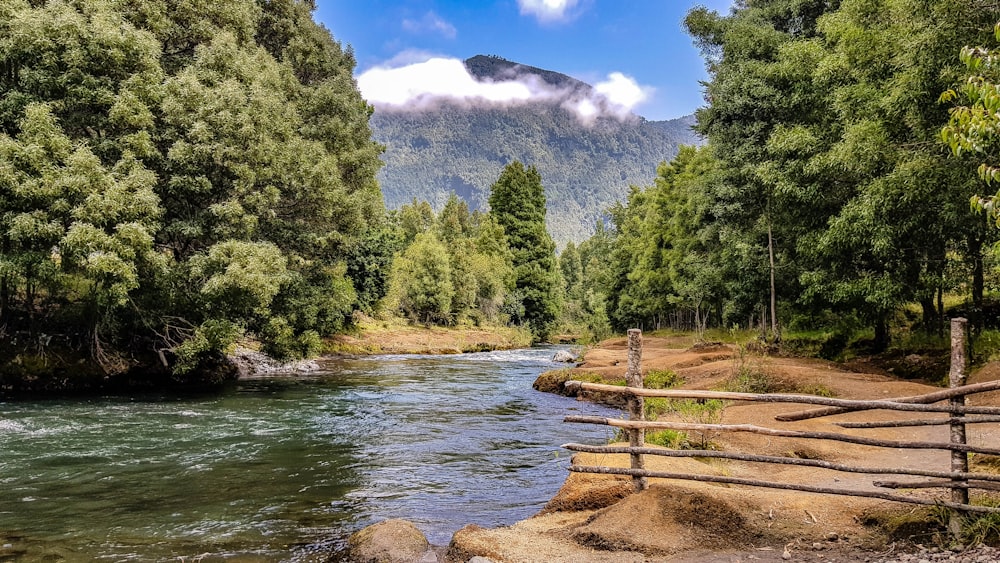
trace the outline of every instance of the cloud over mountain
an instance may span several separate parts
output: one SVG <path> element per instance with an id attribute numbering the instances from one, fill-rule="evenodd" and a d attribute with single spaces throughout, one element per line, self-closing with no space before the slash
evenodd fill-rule
<path id="1" fill-rule="evenodd" d="M 405 58 L 366 70 L 357 77 L 358 86 L 367 101 L 381 109 L 416 110 L 432 108 L 442 101 L 473 105 L 481 104 L 504 105 L 532 103 L 556 103 L 573 112 L 585 123 L 601 116 L 628 117 L 634 109 L 651 96 L 653 89 L 639 84 L 633 78 L 618 72 L 609 73 L 608 78 L 592 87 L 560 74 L 515 64 L 496 58 L 479 56 L 467 61 L 451 58 L 427 56 L 414 60 L 411 53 Z M 500 71 L 494 70 L 492 74 L 470 72 L 469 63 L 477 60 L 498 62 Z"/>

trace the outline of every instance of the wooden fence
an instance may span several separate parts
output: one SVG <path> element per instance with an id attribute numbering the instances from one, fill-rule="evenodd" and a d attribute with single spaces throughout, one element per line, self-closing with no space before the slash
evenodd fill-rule
<path id="1" fill-rule="evenodd" d="M 573 381 L 566 382 L 566 386 L 584 390 L 628 394 L 629 420 L 589 416 L 566 416 L 565 422 L 607 425 L 627 430 L 630 437 L 629 446 L 593 446 L 571 443 L 562 446 L 572 451 L 611 454 L 630 454 L 630 468 L 574 465 L 569 468 L 574 472 L 631 475 L 636 492 L 647 488 L 647 478 L 661 478 L 744 485 L 827 494 L 874 498 L 905 503 L 941 506 L 951 509 L 950 531 L 958 537 L 962 513 L 1000 513 L 1000 507 L 969 504 L 969 489 L 1000 490 L 1000 475 L 970 472 L 968 458 L 970 453 L 1000 456 L 1000 448 L 971 445 L 966 442 L 966 425 L 1000 423 L 1000 407 L 965 406 L 965 396 L 1000 390 L 1000 380 L 971 385 L 966 385 L 966 319 L 953 319 L 951 326 L 952 355 L 948 389 L 923 395 L 882 400 L 854 400 L 795 394 L 762 394 L 689 390 L 644 389 L 640 367 L 642 338 L 639 329 L 628 330 L 628 363 L 625 387 Z M 747 424 L 705 424 L 644 420 L 644 396 L 677 399 L 712 399 L 817 405 L 822 407 L 777 415 L 778 422 L 789 422 L 865 410 L 888 410 L 923 413 L 949 413 L 947 417 L 905 420 L 835 423 L 842 428 L 877 428 L 946 425 L 950 426 L 950 440 L 946 442 L 887 440 L 838 433 L 780 429 Z M 938 471 L 898 467 L 864 467 L 812 459 L 709 450 L 677 450 L 645 447 L 645 431 L 654 429 L 712 432 L 746 432 L 781 437 L 838 441 L 876 447 L 951 451 L 950 467 Z M 713 458 L 822 468 L 834 471 L 878 475 L 901 475 L 926 477 L 923 481 L 873 481 L 873 487 L 889 489 L 915 489 L 938 488 L 951 490 L 948 501 L 876 490 L 853 490 L 728 476 L 652 471 L 645 469 L 645 456 Z"/>

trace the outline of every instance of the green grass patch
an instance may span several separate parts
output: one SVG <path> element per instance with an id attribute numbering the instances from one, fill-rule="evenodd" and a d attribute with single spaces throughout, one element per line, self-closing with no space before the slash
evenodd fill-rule
<path id="1" fill-rule="evenodd" d="M 982 544 L 995 545 L 1000 544 L 1000 514 L 996 513 L 989 514 L 968 514 L 963 517 L 961 529 L 961 543 L 965 545 L 977 545 Z M 1000 498 L 986 498 L 975 504 L 993 507 L 1000 507 Z"/>
<path id="2" fill-rule="evenodd" d="M 775 376 L 767 367 L 766 362 L 750 353 L 742 346 L 733 357 L 733 367 L 731 375 L 722 384 L 720 390 L 734 392 L 761 394 L 778 393 L 815 395 L 825 397 L 835 397 L 833 390 L 823 384 L 799 382 Z"/>
<path id="3" fill-rule="evenodd" d="M 643 381 L 643 387 L 650 389 L 669 389 L 677 387 L 683 384 L 684 380 L 674 372 L 670 370 L 651 370 L 645 374 Z"/>
<path id="4" fill-rule="evenodd" d="M 651 444 L 672 449 L 690 449 L 690 444 L 688 440 L 688 436 L 686 432 L 668 429 L 654 431 L 647 431 L 645 435 L 645 440 L 647 444 Z"/>

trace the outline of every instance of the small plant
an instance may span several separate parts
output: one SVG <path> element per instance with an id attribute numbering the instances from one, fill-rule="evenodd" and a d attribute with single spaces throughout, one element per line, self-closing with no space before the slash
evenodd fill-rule
<path id="1" fill-rule="evenodd" d="M 717 424 L 721 422 L 722 414 L 725 404 L 722 400 L 713 399 L 711 400 L 679 400 L 672 403 L 673 411 L 685 422 L 699 424 Z M 696 432 L 698 440 L 692 443 L 692 447 L 699 449 L 714 449 L 712 441 L 719 433 L 711 430 L 697 430 Z"/>
<path id="2" fill-rule="evenodd" d="M 645 388 L 652 389 L 669 389 L 677 387 L 683 384 L 684 380 L 674 372 L 670 370 L 651 370 L 644 375 L 643 384 Z"/>
<path id="3" fill-rule="evenodd" d="M 1000 357 L 1000 331 L 994 330 L 983 330 L 973 341 L 973 357 L 978 361 L 991 361 Z"/>
<path id="4" fill-rule="evenodd" d="M 645 418 L 648 420 L 657 420 L 660 415 L 673 411 L 670 399 L 655 397 L 647 397 L 644 402 L 645 410 Z"/>
<path id="5" fill-rule="evenodd" d="M 689 442 L 687 433 L 680 431 L 667 429 L 657 431 L 647 432 L 645 436 L 645 441 L 649 444 L 657 445 L 671 449 L 689 449 L 691 446 Z"/>
<path id="6" fill-rule="evenodd" d="M 577 381 L 609 385 L 624 386 L 627 384 L 625 378 L 607 379 L 600 374 L 591 372 L 575 372 L 567 379 Z"/>
<path id="7" fill-rule="evenodd" d="M 767 386 L 770 376 L 762 366 L 759 360 L 751 354 L 746 345 L 740 345 L 733 357 L 733 362 L 731 374 L 724 384 L 724 390 L 729 391 L 751 393 L 767 393 Z"/>
<path id="8" fill-rule="evenodd" d="M 963 518 L 961 530 L 961 541 L 964 545 L 995 544 L 1000 541 L 1000 514 L 994 513 L 986 514 L 969 514 Z M 994 507 L 1000 506 L 1000 499 L 991 498 L 977 504 Z"/>
<path id="9" fill-rule="evenodd" d="M 734 364 L 732 373 L 728 379 L 723 382 L 721 389 L 725 391 L 760 394 L 779 393 L 805 394 L 826 397 L 834 397 L 835 393 L 828 387 L 819 383 L 803 383 L 777 377 L 756 361 L 750 360 L 745 349 L 741 347 L 738 354 L 734 356 Z"/>

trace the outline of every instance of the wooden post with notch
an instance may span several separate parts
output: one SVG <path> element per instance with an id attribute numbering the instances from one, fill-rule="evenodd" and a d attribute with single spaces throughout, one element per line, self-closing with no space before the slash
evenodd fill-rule
<path id="1" fill-rule="evenodd" d="M 966 381 L 966 360 L 967 320 L 963 318 L 953 318 L 951 322 L 951 364 L 949 374 L 949 386 L 953 388 L 965 385 Z M 967 473 L 969 469 L 967 452 L 952 450 L 951 455 L 951 472 Z M 969 504 L 967 481 L 959 478 L 952 478 L 953 482 L 967 486 L 951 488 L 951 501 L 960 504 Z M 954 444 L 966 444 L 966 426 L 964 422 L 951 422 L 950 427 L 950 442 Z M 949 531 L 952 537 L 956 542 L 960 540 L 963 514 L 959 511 L 952 510 L 949 517 Z M 965 395 L 950 399 L 950 405 L 960 407 L 965 405 Z M 965 414 L 952 412 L 952 420 L 963 418 Z"/>
<path id="2" fill-rule="evenodd" d="M 628 347 L 626 381 L 627 387 L 643 388 L 643 380 L 641 370 L 642 334 L 640 329 L 628 329 Z M 631 395 L 628 401 L 630 420 L 637 421 L 644 421 L 644 397 Z M 630 447 L 645 447 L 645 430 L 641 428 L 630 429 Z M 643 454 L 633 452 L 630 456 L 632 469 L 644 469 L 644 459 Z M 644 490 L 648 487 L 647 477 L 643 476 L 633 476 L 633 487 L 636 492 Z"/>

